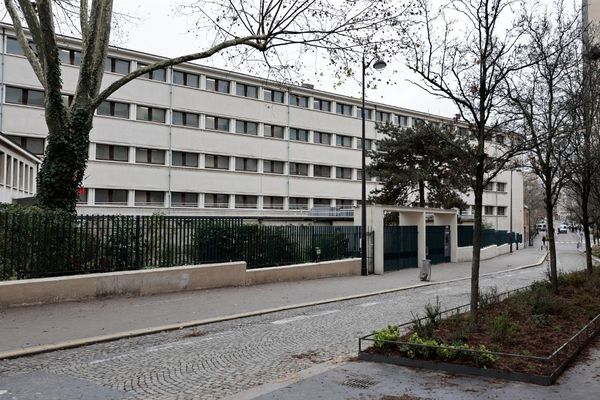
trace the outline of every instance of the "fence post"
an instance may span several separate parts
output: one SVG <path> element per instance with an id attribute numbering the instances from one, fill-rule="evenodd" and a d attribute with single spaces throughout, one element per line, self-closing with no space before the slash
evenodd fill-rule
<path id="1" fill-rule="evenodd" d="M 141 218 L 138 214 L 135 219 L 135 232 L 136 237 L 135 244 L 135 261 L 136 269 L 140 269 L 141 268 L 140 251 L 140 218 Z"/>

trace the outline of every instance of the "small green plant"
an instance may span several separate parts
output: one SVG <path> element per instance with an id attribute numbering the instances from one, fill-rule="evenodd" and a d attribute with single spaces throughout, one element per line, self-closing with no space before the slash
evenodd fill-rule
<path id="1" fill-rule="evenodd" d="M 498 316 L 491 321 L 489 328 L 490 336 L 492 340 L 496 343 L 498 343 L 509 340 L 512 335 L 518 330 L 517 326 L 511 321 L 510 316 L 508 312 L 503 312 Z"/>
<path id="2" fill-rule="evenodd" d="M 479 305 L 482 309 L 489 306 L 500 302 L 500 296 L 498 290 L 496 286 L 491 287 L 484 291 L 481 291 L 479 295 Z"/>
<path id="3" fill-rule="evenodd" d="M 411 335 L 409 339 L 409 343 L 418 345 L 416 346 L 410 346 L 407 352 L 410 358 L 414 358 L 416 356 L 425 359 L 431 358 L 436 353 L 436 349 L 431 347 L 435 346 L 439 346 L 440 344 L 436 339 L 430 338 L 421 338 L 416 332 Z"/>
<path id="4" fill-rule="evenodd" d="M 392 349 L 396 347 L 396 344 L 389 342 L 396 342 L 399 338 L 400 334 L 398 326 L 394 325 L 388 325 L 388 326 L 380 330 L 374 332 L 374 346 L 379 349 Z"/>
<path id="5" fill-rule="evenodd" d="M 488 350 L 484 344 L 480 344 L 477 352 L 472 353 L 474 360 L 481 366 L 486 367 L 492 364 L 497 361 L 497 357 Z"/>
<path id="6" fill-rule="evenodd" d="M 437 296 L 435 304 L 428 303 L 425 307 L 425 315 L 422 319 L 418 314 L 412 314 L 412 325 L 411 330 L 416 333 L 422 338 L 429 339 L 433 338 L 433 332 L 435 328 L 438 325 L 441 318 L 441 305 Z"/>

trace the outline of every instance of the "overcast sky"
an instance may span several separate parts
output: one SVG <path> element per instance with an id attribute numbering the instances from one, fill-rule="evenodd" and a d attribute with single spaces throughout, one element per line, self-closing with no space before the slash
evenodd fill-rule
<path id="1" fill-rule="evenodd" d="M 115 43 L 122 47 L 168 57 L 176 56 L 200 50 L 211 43 L 207 41 L 203 43 L 194 35 L 186 31 L 194 22 L 187 17 L 178 15 L 174 12 L 174 5 L 178 4 L 178 0 L 116 0 L 115 5 L 116 10 L 134 16 L 135 20 L 124 25 L 125 34 L 117 39 Z M 450 117 L 455 114 L 455 109 L 450 102 L 433 97 L 404 80 L 411 74 L 402 68 L 402 62 L 397 60 L 385 60 L 390 65 L 380 74 L 398 83 L 391 86 L 381 86 L 367 91 L 367 96 L 370 100 L 430 113 Z M 314 86 L 319 89 L 356 97 L 360 97 L 360 86 L 356 80 L 349 80 L 340 87 L 333 88 L 334 79 L 324 79 Z M 232 65 L 227 65 L 223 58 L 216 55 L 208 60 L 202 60 L 201 64 L 214 66 L 226 69 L 232 69 Z M 311 77 L 315 72 L 317 68 L 306 72 L 306 76 L 298 79 L 308 82 L 315 81 Z M 400 70 L 400 73 L 393 74 L 392 70 Z"/>

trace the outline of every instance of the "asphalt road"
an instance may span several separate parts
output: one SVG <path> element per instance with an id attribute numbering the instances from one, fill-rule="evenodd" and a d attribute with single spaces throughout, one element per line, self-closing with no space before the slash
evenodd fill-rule
<path id="1" fill-rule="evenodd" d="M 281 380 L 317 364 L 336 359 L 346 359 L 357 354 L 357 337 L 387 324 L 407 321 L 413 313 L 421 311 L 426 304 L 438 297 L 445 309 L 466 303 L 468 299 L 469 282 L 465 280 L 437 286 L 420 288 L 366 298 L 327 304 L 176 331 L 100 344 L 0 362 L 0 400 L 61 399 L 152 399 L 160 400 L 215 399 L 228 397 L 265 383 Z M 546 265 L 481 278 L 483 288 L 495 286 L 501 291 L 525 286 L 546 276 Z M 584 258 L 576 248 L 577 236 L 570 233 L 557 236 L 559 270 L 581 269 Z"/>

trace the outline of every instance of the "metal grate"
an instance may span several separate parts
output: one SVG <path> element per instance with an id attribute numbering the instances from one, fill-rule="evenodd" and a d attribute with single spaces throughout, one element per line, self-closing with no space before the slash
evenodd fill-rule
<path id="1" fill-rule="evenodd" d="M 365 389 L 375 385 L 376 384 L 380 382 L 374 380 L 371 378 L 367 376 L 362 376 L 360 377 L 356 377 L 350 378 L 341 383 L 342 385 L 354 388 L 361 389 Z"/>

